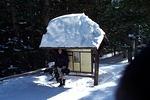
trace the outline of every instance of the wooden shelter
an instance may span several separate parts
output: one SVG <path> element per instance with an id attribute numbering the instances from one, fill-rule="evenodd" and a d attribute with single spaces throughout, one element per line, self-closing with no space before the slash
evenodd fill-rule
<path id="1" fill-rule="evenodd" d="M 98 50 L 103 39 L 105 34 L 103 30 L 99 28 L 99 25 L 90 19 L 84 14 L 70 14 L 72 15 L 67 15 L 61 16 L 50 21 L 48 26 L 47 27 L 47 33 L 43 35 L 40 46 L 40 48 L 51 49 L 60 49 L 58 48 L 64 49 L 66 50 L 69 56 L 69 68 L 71 71 L 70 75 L 88 77 L 90 77 L 94 79 L 94 85 L 98 85 L 99 63 L 99 57 Z"/>

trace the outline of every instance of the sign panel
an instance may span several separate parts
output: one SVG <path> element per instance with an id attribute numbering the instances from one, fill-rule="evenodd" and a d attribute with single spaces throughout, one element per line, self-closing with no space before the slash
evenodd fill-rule
<path id="1" fill-rule="evenodd" d="M 69 67 L 71 71 L 77 72 L 81 72 L 82 74 L 82 72 L 91 73 L 92 71 L 93 66 L 92 68 L 92 63 L 91 58 L 92 60 L 91 55 L 91 50 L 89 49 L 69 49 L 68 51 L 67 49 L 69 56 Z"/>
<path id="2" fill-rule="evenodd" d="M 91 53 L 81 53 L 81 71 L 84 72 L 91 72 L 92 68 L 91 63 Z"/>

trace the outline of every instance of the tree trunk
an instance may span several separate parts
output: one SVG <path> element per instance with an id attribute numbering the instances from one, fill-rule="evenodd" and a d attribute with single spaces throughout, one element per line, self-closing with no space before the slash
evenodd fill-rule
<path id="1" fill-rule="evenodd" d="M 49 0 L 42 0 L 43 2 L 43 9 L 42 13 L 44 24 L 44 26 L 47 26 L 48 25 L 49 15 L 48 16 L 49 8 L 48 10 L 49 6 Z"/>
<path id="2" fill-rule="evenodd" d="M 13 29 L 15 31 L 17 31 L 17 26 L 16 25 L 17 21 L 16 16 L 16 10 L 14 4 L 15 6 L 14 1 L 15 0 L 10 0 L 10 6 L 11 4 L 10 8 L 12 21 Z"/>

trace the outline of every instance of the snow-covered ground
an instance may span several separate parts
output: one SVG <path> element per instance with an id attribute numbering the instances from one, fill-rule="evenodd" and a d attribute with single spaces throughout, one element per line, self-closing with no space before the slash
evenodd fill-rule
<path id="1" fill-rule="evenodd" d="M 47 81 L 50 79 L 50 75 L 38 74 L 33 75 L 20 77 L 6 80 L 2 82 L 0 82 L 0 100 L 114 100 L 114 96 L 113 95 L 115 91 L 117 84 L 122 72 L 127 64 L 127 60 L 123 60 L 118 62 L 112 63 L 106 63 L 106 61 L 101 61 L 99 75 L 99 85 L 95 86 L 93 86 L 93 79 L 91 78 L 72 76 L 67 76 L 66 85 L 63 87 L 57 87 L 59 84 L 54 81 Z"/>

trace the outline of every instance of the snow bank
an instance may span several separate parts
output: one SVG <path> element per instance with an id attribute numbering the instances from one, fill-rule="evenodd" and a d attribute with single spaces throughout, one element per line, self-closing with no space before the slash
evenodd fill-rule
<path id="1" fill-rule="evenodd" d="M 52 19 L 49 23 L 47 27 L 47 31 L 46 34 L 43 35 L 42 40 L 40 46 L 41 47 L 95 47 L 99 48 L 100 44 L 102 41 L 105 33 L 104 32 L 99 26 L 96 22 L 93 21 L 87 16 L 83 13 L 81 14 L 73 14 L 65 15 Z"/>

